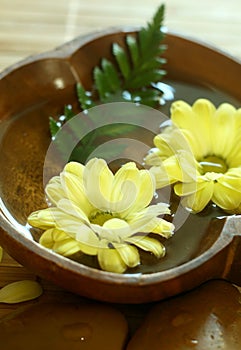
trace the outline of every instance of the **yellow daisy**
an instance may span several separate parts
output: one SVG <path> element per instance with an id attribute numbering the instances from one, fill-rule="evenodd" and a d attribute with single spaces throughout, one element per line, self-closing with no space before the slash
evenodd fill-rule
<path id="1" fill-rule="evenodd" d="M 148 232 L 152 232 L 167 238 L 173 234 L 174 226 L 159 216 L 170 212 L 167 204 L 161 203 L 150 205 L 155 191 L 155 179 L 148 170 L 139 170 L 133 162 L 125 163 L 114 175 L 103 159 L 93 158 L 85 166 L 76 162 L 71 162 L 66 165 L 60 176 L 53 177 L 46 186 L 46 193 L 51 204 L 49 208 L 37 211 L 31 214 L 28 219 L 28 223 L 45 231 L 40 238 L 40 244 L 64 256 L 69 256 L 79 251 L 89 255 L 96 255 L 100 266 L 103 270 L 120 273 L 124 272 L 129 267 L 135 267 L 140 263 L 139 248 L 152 253 L 159 258 L 165 256 L 165 249 L 159 240 L 147 236 Z"/>
<path id="2" fill-rule="evenodd" d="M 196 212 L 201 212 L 210 201 L 226 211 L 233 212 L 239 212 L 241 208 L 241 109 L 237 109 L 227 103 L 223 103 L 217 109 L 208 99 L 199 99 L 191 106 L 183 101 L 177 101 L 172 104 L 171 109 L 171 124 L 165 128 L 163 132 L 154 138 L 154 143 L 157 148 L 155 152 L 147 156 L 146 163 L 152 166 L 150 170 L 155 176 L 158 188 L 166 186 L 168 182 L 174 184 L 174 189 L 176 194 L 184 198 L 184 205 Z M 192 151 L 188 153 L 186 145 L 182 147 L 186 142 Z M 185 142 L 178 142 L 184 136 Z"/>

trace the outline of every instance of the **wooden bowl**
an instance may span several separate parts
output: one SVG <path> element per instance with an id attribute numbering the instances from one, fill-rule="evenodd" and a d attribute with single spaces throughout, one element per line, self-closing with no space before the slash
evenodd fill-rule
<path id="1" fill-rule="evenodd" d="M 167 244 L 172 256 L 177 252 L 182 257 L 177 261 L 159 263 L 154 269 L 146 270 L 144 274 L 139 270 L 121 275 L 110 273 L 86 266 L 48 251 L 32 239 L 26 227 L 26 218 L 31 212 L 44 206 L 43 178 L 43 163 L 50 141 L 48 121 L 49 116 L 61 113 L 64 104 L 72 103 L 76 105 L 75 84 L 79 80 L 89 89 L 92 83 L 92 70 L 99 62 L 101 57 L 111 58 L 111 43 L 116 42 L 123 45 L 127 33 L 136 33 L 137 28 L 116 28 L 80 37 L 50 52 L 31 57 L 5 70 L 0 76 L 1 151 L 0 156 L 1 219 L 0 243 L 16 260 L 37 274 L 73 292 L 83 296 L 104 301 L 124 303 L 141 303 L 159 300 L 192 288 L 207 280 L 215 278 L 225 278 L 240 285 L 241 280 L 239 256 L 241 252 L 240 242 L 241 220 L 239 216 L 233 216 L 217 220 L 206 218 L 205 225 L 190 220 L 184 228 L 182 233 L 184 240 L 180 234 Z M 212 96 L 217 103 L 227 100 L 239 106 L 241 98 L 240 82 L 238 78 L 241 73 L 241 64 L 233 58 L 213 48 L 186 38 L 169 33 L 164 41 L 169 47 L 165 54 L 167 61 L 166 69 L 168 73 L 166 81 L 177 86 L 178 96 L 192 102 L 195 98 Z M 202 226 L 196 240 L 192 233 L 198 225 Z M 192 252 L 185 256 L 181 253 L 189 250 Z M 192 241 L 190 249 L 188 239 Z M 178 244 L 183 242 L 183 248 Z"/>

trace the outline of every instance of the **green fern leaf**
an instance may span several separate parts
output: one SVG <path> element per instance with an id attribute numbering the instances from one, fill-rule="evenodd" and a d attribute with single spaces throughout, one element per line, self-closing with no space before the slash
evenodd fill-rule
<path id="1" fill-rule="evenodd" d="M 71 105 L 66 105 L 64 108 L 64 121 L 68 121 L 69 120 L 75 115 L 74 113 Z"/>
<path id="2" fill-rule="evenodd" d="M 52 117 L 50 117 L 49 120 L 49 124 L 50 132 L 53 139 L 57 133 L 60 129 L 61 128 L 61 124 L 60 124 Z"/>
<path id="3" fill-rule="evenodd" d="M 103 70 L 103 72 L 108 83 L 110 91 L 113 93 L 121 89 L 121 84 L 118 72 L 117 70 L 111 62 L 106 59 L 103 59 L 101 63 L 101 66 Z"/>
<path id="4" fill-rule="evenodd" d="M 85 110 L 94 106 L 95 104 L 92 99 L 92 95 L 90 91 L 86 91 L 83 86 L 79 83 L 77 83 L 76 87 L 76 91 L 79 103 L 82 110 Z"/>
<path id="5" fill-rule="evenodd" d="M 106 75 L 101 68 L 95 66 L 93 74 L 94 78 L 95 86 L 98 92 L 100 100 L 103 102 L 106 102 L 107 100 L 107 99 L 111 93 L 111 91 L 109 85 L 108 79 L 106 79 Z"/>
<path id="6" fill-rule="evenodd" d="M 155 70 L 157 69 L 153 70 L 148 70 L 144 73 L 146 74 L 141 74 L 134 77 L 133 78 L 132 80 L 128 82 L 128 88 L 133 89 L 138 89 L 142 87 L 147 87 L 151 83 L 157 82 L 161 80 L 165 74 L 165 71 L 161 70 Z"/>
<path id="7" fill-rule="evenodd" d="M 126 38 L 126 43 L 128 47 L 130 53 L 131 59 L 134 68 L 135 67 L 136 67 L 138 63 L 139 57 L 140 56 L 139 49 L 136 38 L 134 36 L 128 35 Z"/>
<path id="8" fill-rule="evenodd" d="M 113 54 L 119 66 L 121 72 L 124 78 L 126 79 L 128 78 L 130 74 L 131 68 L 130 69 L 129 59 L 125 51 L 122 47 L 115 43 L 114 42 L 112 49 L 113 50 Z"/>
<path id="9" fill-rule="evenodd" d="M 161 43 L 164 37 L 164 34 L 161 29 L 164 16 L 165 5 L 161 5 L 157 10 L 151 22 L 139 31 L 136 36 L 130 35 L 126 35 L 126 46 L 123 47 L 116 43 L 113 44 L 112 49 L 113 59 L 116 61 L 113 63 L 106 59 L 102 59 L 100 66 L 95 67 L 93 71 L 94 88 L 99 99 L 102 103 L 126 100 L 126 96 L 131 96 L 134 90 L 144 88 L 147 94 L 147 88 L 153 90 L 152 84 L 161 80 L 166 73 L 161 67 L 166 61 L 160 56 L 167 47 Z M 150 96 L 145 99 L 143 95 L 142 103 L 150 98 Z M 83 107 L 83 97 L 80 105 Z M 134 100 L 128 97 L 129 102 Z M 85 102 L 84 107 L 88 108 Z M 161 96 L 161 91 L 158 92 Z M 86 97 L 85 92 L 84 97 Z"/>

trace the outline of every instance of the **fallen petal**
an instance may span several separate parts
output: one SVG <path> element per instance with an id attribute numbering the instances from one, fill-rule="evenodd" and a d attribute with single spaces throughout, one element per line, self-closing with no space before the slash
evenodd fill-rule
<path id="1" fill-rule="evenodd" d="M 43 292 L 42 288 L 38 282 L 30 280 L 21 280 L 23 281 L 19 281 L 11 283 L 7 285 L 0 290 L 0 302 L 3 303 L 7 303 L 9 304 L 22 302 L 34 299 L 40 296 Z"/>

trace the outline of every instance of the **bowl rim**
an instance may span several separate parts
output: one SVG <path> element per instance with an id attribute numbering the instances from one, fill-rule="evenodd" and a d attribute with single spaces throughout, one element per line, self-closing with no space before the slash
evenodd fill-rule
<path id="1" fill-rule="evenodd" d="M 28 56 L 22 59 L 0 71 L 0 80 L 10 73 L 24 66 L 32 63 L 38 61 L 51 58 L 66 59 L 70 57 L 79 49 L 83 46 L 91 41 L 102 38 L 100 37 L 121 33 L 127 34 L 129 33 L 133 33 L 137 31 L 142 28 L 139 26 L 124 25 L 122 26 L 114 26 L 77 36 L 77 37 L 67 42 L 60 45 L 53 49 L 33 55 Z M 231 60 L 236 63 L 241 64 L 241 58 L 239 58 L 218 47 L 211 43 L 208 43 L 200 39 L 195 38 L 190 35 L 171 30 L 165 30 L 165 35 L 171 37 L 175 37 L 192 43 L 198 46 L 201 46 L 212 51 L 220 54 Z"/>
<path id="2" fill-rule="evenodd" d="M 235 234 L 235 232 L 223 230 L 211 247 L 196 257 L 180 265 L 166 270 L 149 273 L 134 273 L 126 274 L 128 273 L 121 274 L 100 270 L 74 261 L 68 258 L 49 250 L 41 245 L 37 242 L 26 237 L 18 232 L 5 217 L 0 210 L 0 223 L 1 225 L 0 230 L 4 230 L 6 235 L 20 244 L 20 246 L 24 246 L 28 251 L 36 253 L 44 259 L 49 261 L 50 260 L 58 266 L 61 266 L 64 261 L 67 269 L 79 273 L 84 274 L 82 275 L 88 277 L 91 270 L 91 277 L 100 279 L 101 281 L 113 283 L 113 281 L 120 284 L 133 285 L 137 281 L 144 285 L 160 283 L 160 281 L 172 279 L 178 275 L 182 275 L 192 270 L 197 268 L 208 261 L 231 243 Z M 227 218 L 229 222 L 228 226 L 230 226 L 230 221 L 232 221 L 232 216 Z M 241 221 L 241 215 L 239 220 Z"/>

